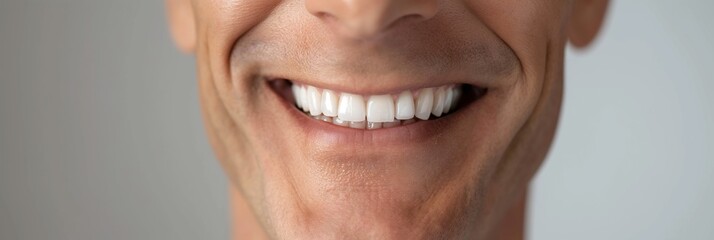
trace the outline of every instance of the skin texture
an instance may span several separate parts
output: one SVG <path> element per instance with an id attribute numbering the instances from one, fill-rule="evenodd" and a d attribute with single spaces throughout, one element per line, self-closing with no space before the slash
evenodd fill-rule
<path id="1" fill-rule="evenodd" d="M 547 1 L 483 0 L 479 1 L 381 0 L 284 0 L 167 0 L 167 7 L 172 33 L 180 49 L 195 54 L 203 116 L 211 145 L 234 187 L 231 191 L 236 239 L 518 239 L 523 238 L 523 223 L 528 183 L 546 156 L 555 132 L 562 100 L 564 49 L 569 38 L 575 46 L 586 46 L 597 34 L 607 7 L 606 0 Z M 403 130 L 375 131 L 347 130 L 316 122 L 303 116 L 270 88 L 267 79 L 278 77 L 336 90 L 365 94 L 383 93 L 455 83 L 466 83 L 489 89 L 486 95 L 446 118 L 425 122 Z"/>

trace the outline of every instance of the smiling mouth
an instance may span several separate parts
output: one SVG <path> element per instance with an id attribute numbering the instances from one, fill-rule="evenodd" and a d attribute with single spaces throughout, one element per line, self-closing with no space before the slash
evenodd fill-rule
<path id="1" fill-rule="evenodd" d="M 487 89 L 467 84 L 449 84 L 440 86 L 415 89 L 409 89 L 390 94 L 364 95 L 337 91 L 294 82 L 286 79 L 274 79 L 270 81 L 272 88 L 277 91 L 282 98 L 291 103 L 294 107 L 315 120 L 349 128 L 371 130 L 396 127 L 409 125 L 417 122 L 433 120 L 443 118 L 458 111 L 463 107 L 474 102 L 486 94 Z"/>

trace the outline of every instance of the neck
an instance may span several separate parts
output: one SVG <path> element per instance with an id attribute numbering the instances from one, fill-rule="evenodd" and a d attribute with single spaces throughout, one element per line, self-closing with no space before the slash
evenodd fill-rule
<path id="1" fill-rule="evenodd" d="M 232 223 L 232 240 L 247 239 L 268 240 L 269 238 L 257 220 L 254 214 L 248 204 L 240 193 L 232 187 L 230 187 L 230 199 Z M 521 198 L 506 214 L 494 230 L 494 239 L 501 240 L 524 240 L 525 216 L 527 197 L 525 193 Z"/>

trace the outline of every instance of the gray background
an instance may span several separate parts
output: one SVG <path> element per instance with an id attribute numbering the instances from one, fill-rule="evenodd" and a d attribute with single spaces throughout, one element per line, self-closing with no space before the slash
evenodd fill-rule
<path id="1" fill-rule="evenodd" d="M 78 1 L 0 0 L 0 239 L 228 239 L 227 183 L 207 144 L 200 121 L 193 59 L 174 50 L 166 27 L 162 1 Z M 714 15 L 708 14 L 714 7 L 711 1 L 659 1 L 635 0 L 614 2 L 602 36 L 587 52 L 568 50 L 566 94 L 561 125 L 554 148 L 533 184 L 528 234 L 531 239 L 714 239 L 714 100 L 714 46 Z"/>

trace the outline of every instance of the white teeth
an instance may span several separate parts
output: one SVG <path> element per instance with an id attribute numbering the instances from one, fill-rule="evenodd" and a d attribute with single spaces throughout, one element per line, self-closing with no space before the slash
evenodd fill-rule
<path id="1" fill-rule="evenodd" d="M 301 106 L 301 107 L 304 112 L 308 112 L 309 110 L 309 105 L 307 89 L 305 86 L 301 86 L 300 89 Z"/>
<path id="2" fill-rule="evenodd" d="M 316 88 L 312 86 L 308 86 L 307 89 L 308 98 L 310 115 L 315 116 L 321 115 L 322 114 L 321 107 L 321 94 Z"/>
<path id="3" fill-rule="evenodd" d="M 295 100 L 296 105 L 298 108 L 302 108 L 302 99 L 300 93 L 301 93 L 300 88 L 300 87 L 294 84 L 293 84 L 291 88 L 292 90 L 293 96 Z"/>
<path id="4" fill-rule="evenodd" d="M 343 120 L 348 121 L 356 122 L 365 120 L 365 103 L 363 97 L 359 95 L 346 93 L 342 93 L 340 97 L 338 108 L 338 117 Z"/>
<path id="5" fill-rule="evenodd" d="M 454 92 L 453 86 L 451 86 L 444 92 L 446 92 L 446 96 L 445 97 L 443 113 L 445 114 L 449 112 L 451 108 L 453 99 L 453 90 Z"/>
<path id="6" fill-rule="evenodd" d="M 439 117 L 454 110 L 461 94 L 459 87 L 453 85 L 434 88 L 426 88 L 416 91 L 408 90 L 396 95 L 383 94 L 365 97 L 357 94 L 343 93 L 336 92 L 307 85 L 293 84 L 291 88 L 295 101 L 296 106 L 317 120 L 331 123 L 335 125 L 359 129 L 370 129 L 389 128 L 414 123 L 418 119 L 427 120 L 432 116 Z"/>
<path id="7" fill-rule="evenodd" d="M 420 119 L 424 120 L 428 120 L 431 113 L 432 108 L 433 104 L 433 88 L 425 88 L 420 91 L 417 101 L 415 112 L 415 116 Z"/>
<path id="8" fill-rule="evenodd" d="M 322 113 L 326 116 L 334 117 L 338 115 L 337 114 L 338 99 L 334 92 L 330 90 L 329 90 L 324 89 L 322 93 L 322 102 L 321 107 Z"/>
<path id="9" fill-rule="evenodd" d="M 375 96 L 371 96 L 367 102 L 367 121 L 372 122 L 379 122 L 377 123 L 386 122 L 390 122 L 394 121 L 394 103 L 393 99 L 391 95 L 377 95 Z"/>
<path id="10" fill-rule="evenodd" d="M 413 97 L 411 91 L 403 91 L 398 97 L 396 107 L 396 119 L 403 120 L 410 119 L 414 118 L 415 110 Z"/>
<path id="11" fill-rule="evenodd" d="M 450 109 L 452 110 L 458 107 L 457 105 L 458 105 L 461 95 L 461 88 L 455 87 L 454 87 L 452 92 L 453 94 L 451 105 Z"/>
<path id="12" fill-rule="evenodd" d="M 441 116 L 443 112 L 445 99 L 446 96 L 444 87 L 440 87 L 435 91 L 434 96 L 434 101 L 432 110 L 432 114 L 437 117 Z"/>

